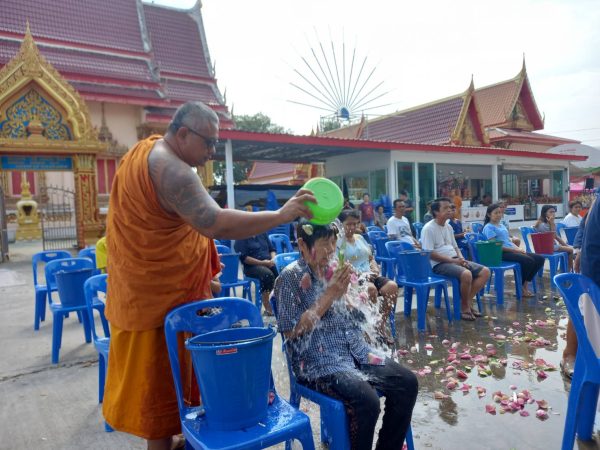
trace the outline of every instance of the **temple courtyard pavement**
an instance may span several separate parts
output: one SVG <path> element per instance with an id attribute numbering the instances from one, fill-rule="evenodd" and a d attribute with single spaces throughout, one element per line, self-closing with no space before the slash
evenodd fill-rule
<path id="1" fill-rule="evenodd" d="M 418 373 L 420 388 L 412 423 L 415 449 L 551 450 L 560 448 L 570 385 L 557 368 L 565 341 L 566 310 L 561 300 L 550 291 L 547 272 L 544 279 L 544 291 L 535 298 L 517 302 L 512 281 L 507 282 L 504 307 L 497 306 L 493 295 L 483 298 L 484 317 L 474 322 L 447 323 L 444 307 L 436 311 L 430 301 L 426 333 L 416 333 L 416 310 L 408 320 L 399 309 L 396 318 L 396 355 L 401 363 Z M 0 265 L 0 448 L 23 449 L 144 449 L 143 440 L 119 432 L 105 433 L 98 398 L 98 360 L 93 344 L 85 344 L 81 326 L 73 316 L 65 320 L 59 365 L 50 362 L 52 318 L 49 312 L 39 331 L 33 331 L 34 295 L 31 268 L 31 254 L 41 250 L 39 243 L 19 243 L 11 246 L 11 260 Z M 275 339 L 272 366 L 278 391 L 285 399 L 288 395 L 288 376 L 279 336 Z M 319 412 L 317 406 L 303 401 L 301 407 L 311 418 L 315 442 L 319 448 Z M 502 399 L 519 398 L 525 398 L 524 407 L 503 413 Z M 599 423 L 597 419 L 594 434 L 596 442 L 574 444 L 577 449 L 599 449 Z M 450 364 L 455 356 L 460 363 Z"/>

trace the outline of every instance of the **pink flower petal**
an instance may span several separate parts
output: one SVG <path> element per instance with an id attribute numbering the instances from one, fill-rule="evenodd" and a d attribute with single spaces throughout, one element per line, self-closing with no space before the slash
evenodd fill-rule
<path id="1" fill-rule="evenodd" d="M 457 377 L 464 380 L 468 378 L 468 376 L 465 372 L 461 370 L 457 370 L 456 373 Z"/>
<path id="2" fill-rule="evenodd" d="M 512 386 L 511 384 L 509 388 L 512 390 L 516 390 L 517 388 L 517 386 L 513 384 Z"/>
<path id="3" fill-rule="evenodd" d="M 523 417 L 528 417 L 530 415 L 528 411 L 524 410 L 522 410 L 518 413 Z"/>
<path id="4" fill-rule="evenodd" d="M 495 405 L 491 404 L 487 404 L 486 406 L 485 404 L 485 409 L 486 413 L 493 414 L 491 415 L 496 415 L 496 409 Z"/>
<path id="5" fill-rule="evenodd" d="M 547 378 L 547 374 L 542 370 L 538 370 L 537 373 L 538 378 L 543 380 Z"/>
<path id="6" fill-rule="evenodd" d="M 452 343 L 447 339 L 445 339 L 442 341 L 442 345 L 447 346 L 448 346 Z"/>
<path id="7" fill-rule="evenodd" d="M 434 394 L 434 399 L 441 400 L 441 399 L 445 399 L 449 397 L 448 395 L 440 391 L 435 391 Z"/>
<path id="8" fill-rule="evenodd" d="M 427 343 L 424 347 L 426 351 L 427 350 L 429 351 L 434 349 L 433 345 L 432 345 L 428 343 L 428 345 Z"/>
<path id="9" fill-rule="evenodd" d="M 548 417 L 548 412 L 542 409 L 538 409 L 536 412 L 536 417 L 541 420 L 546 420 Z"/>

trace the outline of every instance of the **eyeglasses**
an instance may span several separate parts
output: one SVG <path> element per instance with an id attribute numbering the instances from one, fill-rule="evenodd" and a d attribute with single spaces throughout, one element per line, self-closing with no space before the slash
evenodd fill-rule
<path id="1" fill-rule="evenodd" d="M 210 138 L 206 137 L 192 129 L 192 128 L 186 126 L 187 129 L 194 134 L 200 137 L 204 140 L 205 144 L 208 148 L 214 147 L 219 143 L 218 139 L 214 138 Z"/>

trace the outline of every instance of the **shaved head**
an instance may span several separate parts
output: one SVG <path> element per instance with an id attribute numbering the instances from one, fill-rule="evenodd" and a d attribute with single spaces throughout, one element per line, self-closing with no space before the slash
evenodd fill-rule
<path id="1" fill-rule="evenodd" d="M 187 102 L 178 108 L 173 117 L 168 127 L 168 131 L 172 134 L 174 134 L 183 126 L 196 128 L 202 128 L 208 124 L 215 124 L 218 126 L 219 119 L 215 112 L 208 106 L 201 102 Z"/>

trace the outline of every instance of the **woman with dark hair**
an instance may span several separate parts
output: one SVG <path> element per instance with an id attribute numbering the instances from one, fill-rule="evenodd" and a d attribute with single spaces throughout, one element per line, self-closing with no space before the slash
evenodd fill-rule
<path id="1" fill-rule="evenodd" d="M 527 252 L 514 244 L 510 238 L 508 230 L 505 226 L 500 223 L 503 214 L 502 209 L 499 204 L 491 204 L 487 209 L 484 223 L 483 234 L 488 240 L 495 239 L 502 241 L 503 245 L 502 261 L 517 262 L 521 267 L 523 281 L 522 292 L 523 297 L 533 297 L 534 295 L 528 288 L 528 282 L 532 281 L 537 272 L 543 267 L 545 260 L 542 256 Z"/>
<path id="2" fill-rule="evenodd" d="M 398 287 L 394 281 L 380 275 L 379 267 L 372 254 L 370 246 L 361 235 L 356 233 L 357 227 L 360 222 L 360 216 L 357 210 L 343 210 L 338 218 L 342 226 L 342 234 L 337 242 L 338 254 L 351 264 L 358 275 L 367 274 L 367 284 L 369 297 L 372 303 L 377 304 L 378 295 L 383 297 L 383 301 L 380 305 L 381 320 L 377 327 L 380 334 L 390 345 L 394 342 L 386 328 L 387 320 L 397 301 Z"/>
<path id="3" fill-rule="evenodd" d="M 556 207 L 552 205 L 543 205 L 540 216 L 534 226 L 534 229 L 539 232 L 554 232 L 554 252 L 566 252 L 568 256 L 568 269 L 570 273 L 573 269 L 573 257 L 574 251 L 573 247 L 568 245 L 556 232 L 555 218 L 556 212 Z"/>
<path id="4" fill-rule="evenodd" d="M 343 402 L 349 420 L 350 448 L 362 450 L 371 449 L 381 408 L 378 391 L 385 395 L 385 406 L 381 429 L 378 434 L 377 448 L 382 449 L 400 448 L 406 437 L 418 391 L 418 381 L 412 371 L 379 353 L 368 345 L 359 324 L 352 320 L 348 320 L 348 305 L 345 295 L 350 283 L 352 268 L 347 262 L 342 264 L 332 274 L 329 267 L 336 248 L 336 231 L 331 225 L 313 225 L 303 219 L 297 225 L 297 240 L 301 258 L 287 266 L 276 280 L 273 297 L 277 304 L 278 327 L 285 337 L 286 350 L 290 357 L 291 368 L 299 383 Z"/>

